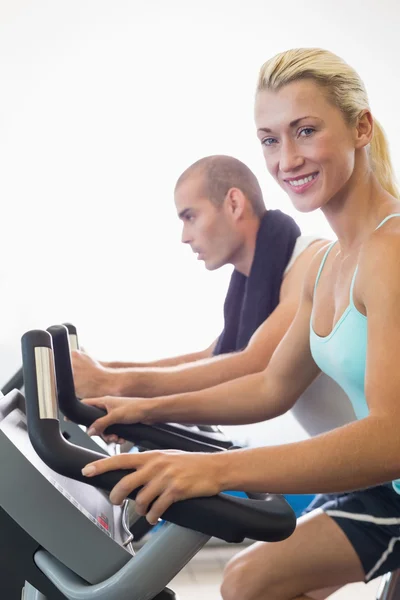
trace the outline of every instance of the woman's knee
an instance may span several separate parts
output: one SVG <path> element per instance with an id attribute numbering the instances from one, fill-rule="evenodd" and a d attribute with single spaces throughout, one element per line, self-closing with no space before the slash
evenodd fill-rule
<path id="1" fill-rule="evenodd" d="M 257 600 L 260 598 L 257 583 L 257 574 L 254 569 L 254 563 L 250 554 L 245 551 L 232 558 L 227 564 L 224 571 L 223 581 L 221 587 L 221 595 L 224 600 Z M 263 574 L 263 582 L 266 587 L 263 589 L 268 590 L 268 575 L 265 571 Z"/>
<path id="2" fill-rule="evenodd" d="M 282 560 L 276 544 L 256 543 L 232 558 L 227 564 L 224 571 L 223 581 L 221 587 L 221 595 L 224 600 L 291 600 L 299 595 L 302 591 L 297 583 L 293 589 L 293 582 L 288 586 L 288 574 L 291 568 L 287 562 Z"/>
<path id="3" fill-rule="evenodd" d="M 221 587 L 221 595 L 224 600 L 234 600 L 240 598 L 244 600 L 249 600 L 247 595 L 242 594 L 247 591 L 245 581 L 247 577 L 246 561 L 239 555 L 231 559 L 227 564 L 224 570 L 223 579 Z"/>

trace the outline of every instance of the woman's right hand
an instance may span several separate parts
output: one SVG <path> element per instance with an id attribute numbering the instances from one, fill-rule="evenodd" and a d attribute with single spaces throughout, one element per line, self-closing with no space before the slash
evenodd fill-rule
<path id="1" fill-rule="evenodd" d="M 123 443 L 123 439 L 119 438 L 115 435 L 104 436 L 103 431 L 113 424 L 130 424 L 142 422 L 145 415 L 144 404 L 146 399 L 138 398 L 126 398 L 109 396 L 98 398 L 91 398 L 83 399 L 82 402 L 88 405 L 97 407 L 107 411 L 107 414 L 93 422 L 87 432 L 91 436 L 102 436 L 108 443 L 112 442 Z"/>

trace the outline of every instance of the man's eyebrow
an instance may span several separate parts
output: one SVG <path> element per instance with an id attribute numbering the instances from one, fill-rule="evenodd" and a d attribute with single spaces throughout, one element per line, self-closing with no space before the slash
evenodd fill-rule
<path id="1" fill-rule="evenodd" d="M 183 210 L 179 213 L 178 212 L 178 217 L 179 219 L 183 219 L 186 215 L 191 209 L 189 208 L 187 208 Z"/>
<path id="2" fill-rule="evenodd" d="M 310 115 L 307 116 L 304 116 L 294 120 L 295 121 L 290 122 L 289 126 L 292 128 L 298 125 L 302 120 L 310 118 L 317 118 Z M 258 131 L 261 131 L 267 133 L 271 133 L 272 131 L 271 129 L 267 128 L 259 128 Z"/>

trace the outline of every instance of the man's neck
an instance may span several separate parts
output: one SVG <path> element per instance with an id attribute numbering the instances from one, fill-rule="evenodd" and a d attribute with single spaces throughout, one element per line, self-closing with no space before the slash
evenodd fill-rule
<path id="1" fill-rule="evenodd" d="M 255 217 L 254 219 L 249 220 L 246 226 L 244 241 L 240 248 L 231 261 L 235 269 L 247 277 L 249 276 L 255 255 L 257 236 L 261 223 L 261 219 Z"/>

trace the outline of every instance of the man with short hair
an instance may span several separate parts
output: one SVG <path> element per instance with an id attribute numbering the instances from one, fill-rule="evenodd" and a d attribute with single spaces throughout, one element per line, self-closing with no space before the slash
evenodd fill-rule
<path id="1" fill-rule="evenodd" d="M 175 189 L 175 202 L 178 215 L 183 224 L 182 242 L 190 245 L 209 271 L 231 263 L 234 268 L 224 307 L 224 329 L 220 336 L 204 351 L 147 363 L 101 363 L 80 352 L 73 352 L 73 365 L 76 390 L 80 397 L 118 396 L 157 397 L 194 391 L 214 386 L 229 380 L 264 370 L 276 348 L 290 326 L 298 306 L 305 274 L 313 258 L 326 241 L 313 237 L 304 237 L 292 218 L 278 210 L 266 210 L 261 189 L 256 177 L 246 165 L 233 157 L 216 155 L 203 158 L 191 165 L 178 179 Z M 326 375 L 321 375 L 292 409 L 297 419 L 311 435 L 342 425 L 355 417 L 345 394 Z"/>

